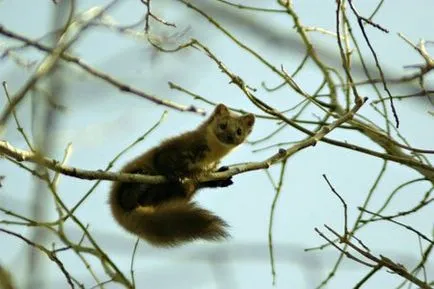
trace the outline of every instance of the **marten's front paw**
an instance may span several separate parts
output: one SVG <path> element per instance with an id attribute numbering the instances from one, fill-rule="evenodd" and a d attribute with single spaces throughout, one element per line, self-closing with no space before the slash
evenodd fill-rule
<path id="1" fill-rule="evenodd" d="M 232 177 L 230 177 L 227 179 L 214 181 L 217 182 L 218 186 L 216 187 L 227 187 L 233 184 Z"/>
<path id="2" fill-rule="evenodd" d="M 229 186 L 233 184 L 232 177 L 232 176 L 227 179 L 214 181 L 218 183 L 218 187 L 225 187 Z M 227 166 L 222 166 L 216 171 L 219 172 L 223 172 L 229 170 L 229 167 Z"/>
<path id="3" fill-rule="evenodd" d="M 208 187 L 212 188 L 221 187 L 227 187 L 233 184 L 232 177 L 229 177 L 229 178 L 221 180 L 216 180 L 205 182 L 200 185 L 203 187 Z M 222 166 L 215 172 L 223 172 L 228 170 L 229 168 L 226 166 Z"/>
<path id="4" fill-rule="evenodd" d="M 174 175 L 169 175 L 167 176 L 166 177 L 168 182 L 171 183 L 183 183 L 184 178 L 180 177 L 182 176 Z"/>
<path id="5" fill-rule="evenodd" d="M 230 178 L 222 180 L 217 180 L 204 182 L 199 185 L 202 187 L 214 188 L 221 187 L 225 187 L 229 186 L 233 184 L 233 182 L 230 176 Z"/>
<path id="6" fill-rule="evenodd" d="M 219 168 L 216 172 L 223 172 L 229 170 L 229 167 L 227 166 L 223 166 Z"/>

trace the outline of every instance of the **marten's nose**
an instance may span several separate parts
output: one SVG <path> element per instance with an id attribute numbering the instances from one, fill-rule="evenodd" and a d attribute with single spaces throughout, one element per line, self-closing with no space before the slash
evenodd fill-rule
<path id="1" fill-rule="evenodd" d="M 231 135 L 229 135 L 228 134 L 227 139 L 229 143 L 233 143 L 234 141 L 234 137 Z"/>

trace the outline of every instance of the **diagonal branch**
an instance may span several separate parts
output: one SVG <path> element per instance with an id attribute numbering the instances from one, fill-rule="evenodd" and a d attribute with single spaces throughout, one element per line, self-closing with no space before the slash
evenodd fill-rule
<path id="1" fill-rule="evenodd" d="M 45 157 L 36 152 L 25 151 L 14 147 L 5 141 L 0 141 L 0 153 L 8 156 L 20 162 L 25 161 L 36 163 L 54 171 L 70 176 L 83 179 L 96 180 L 107 180 L 127 182 L 141 182 L 153 184 L 163 183 L 167 180 L 162 176 L 152 176 L 136 174 L 132 174 L 108 172 L 100 170 L 92 171 L 66 166 L 56 160 Z M 215 173 L 205 176 L 199 178 L 199 182 L 203 182 L 213 180 L 225 179 L 234 175 L 249 171 L 267 168 L 288 158 L 298 152 L 308 147 L 313 146 L 334 129 L 353 118 L 353 117 L 367 99 L 359 100 L 350 111 L 338 119 L 336 121 L 324 126 L 315 134 L 285 150 L 281 149 L 275 154 L 261 162 L 253 162 L 241 165 L 233 166 L 227 171 Z"/>
<path id="2" fill-rule="evenodd" d="M 75 64 L 90 74 L 105 81 L 106 82 L 117 88 L 121 91 L 133 94 L 146 99 L 154 103 L 168 107 L 180 111 L 185 111 L 205 115 L 204 111 L 191 105 L 192 106 L 186 106 L 167 100 L 161 99 L 153 95 L 146 93 L 135 87 L 130 86 L 103 72 L 94 68 L 79 58 L 67 53 L 60 54 L 60 59 L 67 62 Z M 36 41 L 34 41 L 5 28 L 0 24 L 0 34 L 13 39 L 18 40 L 41 51 L 48 53 L 53 53 L 53 49 L 47 46 L 43 45 Z"/>

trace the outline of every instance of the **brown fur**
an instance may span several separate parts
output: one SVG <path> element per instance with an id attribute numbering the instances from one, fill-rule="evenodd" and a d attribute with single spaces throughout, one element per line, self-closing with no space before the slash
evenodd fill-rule
<path id="1" fill-rule="evenodd" d="M 199 188 L 210 187 L 227 186 L 228 183 L 211 182 L 198 184 L 195 180 L 200 176 L 215 170 L 220 160 L 234 148 L 243 142 L 250 133 L 254 123 L 254 116 L 250 114 L 242 116 L 230 113 L 226 106 L 219 104 L 211 116 L 195 130 L 185 133 L 162 142 L 159 146 L 154 147 L 125 166 L 122 172 L 152 175 L 165 175 L 169 181 L 163 184 L 154 185 L 141 183 L 126 183 L 114 182 L 110 195 L 110 202 L 113 215 L 120 225 L 130 232 L 139 236 L 155 246 L 172 246 L 197 239 L 216 240 L 229 236 L 226 230 L 227 224 L 221 219 L 210 212 L 197 206 L 191 199 Z M 189 179 L 188 183 L 185 178 Z"/>

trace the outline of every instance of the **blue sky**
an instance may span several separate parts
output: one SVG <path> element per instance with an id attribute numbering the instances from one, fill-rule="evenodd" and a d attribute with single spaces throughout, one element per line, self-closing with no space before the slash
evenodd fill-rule
<path id="1" fill-rule="evenodd" d="M 219 190 L 204 190 L 196 197 L 199 203 L 225 219 L 231 226 L 232 239 L 221 243 L 197 242 L 169 250 L 155 249 L 141 241 L 135 262 L 136 282 L 145 288 L 272 288 L 272 280 L 268 249 L 268 228 L 270 209 L 275 192 L 264 171 L 254 171 L 234 177 L 234 186 Z M 289 159 L 283 190 L 277 206 L 274 229 L 277 279 L 275 288 L 313 288 L 325 278 L 338 256 L 338 252 L 332 248 L 306 253 L 303 249 L 324 243 L 313 229 L 326 224 L 342 231 L 342 207 L 321 176 L 325 173 L 348 204 L 349 220 L 352 224 L 365 197 L 381 168 L 382 160 L 320 143 Z M 157 53 L 144 39 L 127 37 L 104 28 L 94 28 L 78 41 L 71 51 L 88 63 L 130 85 L 157 96 L 187 105 L 193 104 L 210 112 L 212 107 L 168 87 L 169 80 L 213 101 L 254 112 L 259 112 L 214 64 L 202 53 L 193 49 L 171 54 Z M 61 101 L 68 109 L 59 116 L 56 128 L 50 135 L 55 146 L 52 157 L 60 160 L 67 143 L 72 143 L 73 151 L 68 162 L 71 166 L 88 169 L 102 169 L 120 151 L 151 127 L 167 108 L 122 92 L 70 65 L 65 71 L 65 94 Z M 271 87 L 280 83 L 274 74 L 251 56 L 237 46 L 205 20 L 176 1 L 153 1 L 154 12 L 177 25 L 177 29 L 169 29 L 156 24 L 153 31 L 158 38 L 180 32 L 179 42 L 194 37 L 206 44 L 231 70 L 257 89 L 256 95 L 277 107 L 289 107 L 302 99 L 288 88 L 270 94 L 260 87 L 263 80 Z M 241 40 L 277 66 L 283 65 L 287 71 L 293 71 L 301 61 L 304 51 L 294 30 L 292 20 L 284 14 L 278 15 L 237 11 L 228 15 L 225 10 L 230 8 L 212 1 L 204 1 L 203 7 Z M 403 66 L 423 62 L 417 54 L 396 35 L 399 31 L 416 43 L 419 39 L 433 40 L 432 1 L 386 1 L 376 20 L 391 31 L 388 35 L 368 27 L 369 36 L 389 77 L 405 73 Z M 107 203 L 109 183 L 104 181 L 77 212 L 77 216 L 90 226 L 89 231 L 124 272 L 128 273 L 135 238 L 122 230 L 113 220 Z M 420 256 L 417 237 L 399 227 L 383 222 L 378 222 L 357 234 L 377 254 L 383 254 L 412 268 Z M 27 1 L 3 0 L 0 4 L 0 25 L 32 38 L 43 36 L 50 28 L 54 5 L 48 0 Z M 430 109 L 427 102 L 405 101 L 395 103 L 401 120 L 400 131 L 413 146 L 430 149 L 434 148 L 433 118 L 426 111 Z M 34 179 L 15 166 L 0 159 L 0 172 L 7 176 L 0 194 L 0 204 L 23 214 L 28 213 L 34 190 Z M 116 169 L 135 156 L 167 137 L 195 127 L 203 120 L 201 116 L 169 110 L 168 116 L 158 129 L 119 160 Z M 293 1 L 303 24 L 334 30 L 335 1 Z M 257 147 L 244 145 L 224 159 L 224 164 L 262 160 L 276 152 L 272 150 L 253 153 L 254 149 L 278 142 L 300 140 L 303 135 L 291 128 L 285 128 L 278 137 Z M 390 163 L 385 177 L 374 194 L 370 208 L 377 209 L 393 189 L 405 181 L 420 177 L 417 173 L 401 165 Z M 19 276 L 25 272 L 26 246 L 11 237 L 1 236 L 0 263 Z M 73 206 L 94 183 L 61 176 L 58 192 L 68 205 Z M 328 288 L 345 288 L 363 277 L 370 270 L 346 259 L 341 269 Z M 18 68 L 11 60 L 1 60 L 0 79 L 7 82 L 11 93 L 16 92 L 32 72 Z M 423 193 L 431 187 L 426 181 L 405 188 L 393 201 L 394 213 L 417 203 Z M 126 0 L 109 15 L 122 24 L 134 23 L 144 14 L 144 8 L 139 1 Z M 339 67 L 335 37 L 312 33 L 312 38 L 325 62 Z M 69 252 L 60 255 L 67 268 L 89 288 L 94 281 L 75 255 Z M 434 210 L 432 204 L 419 214 L 406 218 L 405 222 L 424 232 L 432 232 Z M 67 288 L 64 279 L 54 264 L 46 261 L 43 278 L 49 288 Z M 307 91 L 312 93 L 322 78 L 314 69 L 308 69 L 295 79 Z M 331 137 L 354 142 L 378 150 L 373 143 L 357 134 L 340 130 L 331 133 Z M 401 279 L 384 271 L 375 276 L 365 288 L 378 288 L 379 284 L 398 285 Z M 27 148 L 11 121 L 2 137 L 17 147 Z M 276 124 L 259 120 L 249 140 L 255 140 L 272 131 Z M 19 107 L 18 114 L 26 130 L 31 128 L 29 99 Z M 369 15 L 377 1 L 358 2 L 360 14 Z M 382 120 L 367 104 L 360 112 L 375 121 Z M 78 1 L 78 12 L 106 1 Z M 79 239 L 82 233 L 68 221 L 65 229 L 74 238 Z M 42 55 L 29 49 L 21 55 L 28 60 L 38 60 Z M 51 202 L 47 206 L 46 217 L 50 220 L 56 217 Z M 276 165 L 269 170 L 277 182 L 280 166 Z M 103 272 L 99 263 L 91 259 L 92 266 L 103 277 Z M 243 4 L 263 6 L 263 1 L 249 0 Z M 434 272 L 432 259 L 427 265 L 427 272 Z M 13 227 L 19 232 L 28 233 L 27 228 Z M 0 38 L 0 44 L 10 44 L 5 38 Z M 368 96 L 374 96 L 370 90 L 361 90 Z M 108 284 L 106 288 L 118 288 L 118 284 Z M 0 103 L 4 108 L 5 98 L 0 97 Z M 272 1 L 269 8 L 279 8 Z M 363 44 L 364 55 L 370 54 Z M 9 219 L 1 213 L 0 219 Z"/>

